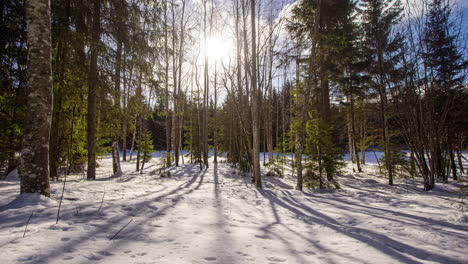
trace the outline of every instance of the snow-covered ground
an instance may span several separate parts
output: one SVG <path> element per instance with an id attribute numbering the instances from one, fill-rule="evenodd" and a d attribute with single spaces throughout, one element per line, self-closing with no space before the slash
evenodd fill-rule
<path id="1" fill-rule="evenodd" d="M 171 170 L 172 178 L 160 178 L 152 173 L 158 168 L 157 159 L 152 159 L 143 175 L 134 171 L 135 163 L 122 163 L 124 176 L 111 179 L 111 158 L 100 160 L 96 181 L 83 181 L 83 175 L 73 175 L 68 178 L 59 223 L 55 224 L 57 211 L 63 182 L 52 182 L 52 199 L 31 195 L 18 195 L 19 183 L 13 174 L 0 183 L 0 260 L 4 263 L 168 263 L 173 264 L 196 263 L 462 263 L 468 263 L 468 216 L 462 212 L 457 194 L 458 184 L 440 184 L 431 192 L 422 192 L 420 183 L 415 187 L 412 180 L 397 179 L 394 187 L 386 185 L 386 179 L 376 176 L 373 165 L 365 165 L 365 173 L 351 173 L 350 165 L 344 170 L 349 172 L 339 178 L 343 191 L 311 191 L 299 192 L 294 189 L 294 178 L 289 174 L 284 178 L 264 177 L 264 190 L 257 190 L 250 183 L 250 178 L 239 175 L 227 163 L 212 164 L 208 170 L 200 171 L 198 165 L 185 164 Z M 26 229 L 26 223 L 33 214 Z"/>

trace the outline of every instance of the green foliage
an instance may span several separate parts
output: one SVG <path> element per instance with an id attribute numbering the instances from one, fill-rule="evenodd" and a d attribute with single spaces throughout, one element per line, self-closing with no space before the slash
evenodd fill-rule
<path id="1" fill-rule="evenodd" d="M 268 161 L 267 168 L 269 169 L 269 173 L 268 171 L 267 176 L 272 176 L 283 177 L 284 173 L 284 159 L 282 156 L 278 155 L 274 155 L 272 159 Z"/>
<path id="2" fill-rule="evenodd" d="M 344 166 L 344 163 L 342 159 L 342 152 L 333 142 L 331 130 L 329 126 L 319 119 L 311 119 L 306 126 L 306 134 L 307 132 L 305 150 L 304 154 L 307 155 L 308 164 L 307 167 L 313 171 L 318 172 L 319 178 L 325 171 L 328 181 L 332 181 L 336 188 L 340 188 L 337 182 L 333 180 L 334 176 L 338 174 Z"/>
<path id="3" fill-rule="evenodd" d="M 140 154 L 143 161 L 146 162 L 152 159 L 151 153 L 154 152 L 154 147 L 151 133 L 149 132 L 144 132 L 141 137 L 140 150 Z"/>
<path id="4" fill-rule="evenodd" d="M 405 178 L 411 177 L 411 170 L 409 161 L 406 153 L 391 145 L 389 149 L 390 156 L 384 156 L 380 159 L 379 166 L 379 170 L 383 176 L 388 175 L 388 169 L 390 166 L 395 173 L 395 176 L 401 175 L 399 176 Z"/>
<path id="5" fill-rule="evenodd" d="M 110 138 L 99 137 L 96 141 L 96 155 L 101 158 L 105 157 L 106 156 L 110 153 L 112 152 L 112 148 L 111 143 L 112 143 L 112 139 Z"/>

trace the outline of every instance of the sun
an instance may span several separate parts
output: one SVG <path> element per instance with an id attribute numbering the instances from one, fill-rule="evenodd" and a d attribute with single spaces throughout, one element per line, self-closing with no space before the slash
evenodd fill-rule
<path id="1" fill-rule="evenodd" d="M 232 48 L 232 43 L 228 38 L 216 37 L 211 37 L 206 40 L 206 53 L 208 58 L 212 61 L 218 61 L 225 60 L 230 56 L 233 49 Z"/>

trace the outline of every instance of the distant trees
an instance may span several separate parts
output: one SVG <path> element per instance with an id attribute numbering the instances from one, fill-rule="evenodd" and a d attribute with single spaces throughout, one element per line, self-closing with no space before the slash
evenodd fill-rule
<path id="1" fill-rule="evenodd" d="M 462 127 L 466 128 L 467 119 L 461 113 L 466 110 L 467 99 L 466 78 L 463 72 L 467 70 L 467 64 L 461 55 L 457 41 L 460 33 L 452 22 L 451 7 L 448 1 L 435 0 L 426 5 L 428 12 L 418 19 L 407 23 L 409 36 L 406 44 L 402 48 L 403 65 L 401 69 L 402 80 L 394 82 L 395 103 L 398 116 L 397 120 L 401 126 L 405 140 L 414 157 L 414 161 L 419 173 L 424 178 L 424 190 L 431 190 L 435 185 L 436 180 L 447 181 L 450 174 L 457 180 L 457 168 L 456 163 L 461 164 L 461 160 L 457 162 L 455 158 L 466 135 L 466 129 L 462 132 Z"/>
<path id="2" fill-rule="evenodd" d="M 0 38 L 0 125 L 0 164 L 0 168 L 5 168 L 7 174 L 19 165 L 17 153 L 21 150 L 23 130 L 26 116 L 27 86 L 27 45 L 25 9 L 25 5 L 24 1 L 16 0 L 0 1 L 0 31 L 2 35 Z"/>
<path id="3" fill-rule="evenodd" d="M 207 168 L 210 150 L 214 150 L 215 162 L 222 154 L 244 174 L 249 173 L 257 187 L 261 188 L 260 151 L 269 152 L 263 155 L 265 167 L 290 162 L 297 179 L 297 190 L 309 185 L 310 175 L 318 175 L 319 187 L 339 186 L 337 182 L 343 152 L 347 150 L 358 173 L 364 169 L 366 149 L 382 147 L 385 154 L 380 167 L 392 185 L 398 168 L 423 177 L 425 190 L 433 188 L 437 180 L 447 181 L 451 175 L 455 179 L 463 172 L 461 151 L 466 147 L 468 120 L 465 115 L 468 96 L 466 90 L 466 59 L 459 43 L 461 36 L 452 20 L 454 16 L 449 2 L 441 0 L 424 1 L 421 11 L 408 6 L 409 18 L 402 19 L 405 11 L 400 1 L 363 0 L 358 3 L 348 0 L 329 1 L 317 0 L 296 1 L 287 11 L 272 0 L 237 0 L 227 3 L 215 0 L 175 0 L 149 3 L 140 0 L 82 1 L 59 0 L 52 3 L 50 16 L 52 43 L 44 52 L 52 54 L 52 76 L 54 100 L 51 120 L 48 174 L 53 181 L 61 174 L 87 171 L 87 179 L 95 179 L 96 157 L 113 152 L 114 174 L 119 175 L 120 160 L 135 162 L 134 170 L 142 170 L 153 145 L 166 149 L 165 166 L 178 165 L 184 162 L 184 150 L 189 150 L 190 161 L 200 163 L 200 169 Z M 37 66 L 26 66 L 26 47 L 35 47 L 26 43 L 25 4 L 19 0 L 1 1 L 0 77 L 0 167 L 8 172 L 16 167 L 21 144 L 31 145 L 32 129 L 46 130 L 26 115 L 27 78 L 36 78 Z M 234 45 L 232 53 L 222 58 L 213 59 L 206 43 L 220 32 L 230 35 Z M 44 77 L 33 87 L 45 92 L 46 82 Z M 27 165 L 23 162 L 22 173 L 29 173 Z M 406 158 L 400 149 L 410 150 Z M 22 160 L 30 159 L 26 150 Z M 35 104 L 28 101 L 35 114 Z"/>

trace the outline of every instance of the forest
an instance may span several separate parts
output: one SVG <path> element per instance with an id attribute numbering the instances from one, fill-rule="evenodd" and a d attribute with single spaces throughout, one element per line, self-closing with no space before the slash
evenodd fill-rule
<path id="1" fill-rule="evenodd" d="M 163 246 L 165 253 L 175 249 L 181 256 L 132 255 L 133 260 L 149 263 L 158 259 L 175 263 L 368 263 L 357 254 L 346 241 L 344 248 L 322 249 L 300 234 L 299 228 L 283 226 L 280 207 L 291 222 L 303 229 L 319 224 L 328 230 L 320 239 L 334 234 L 372 246 L 364 254 L 391 262 L 414 263 L 462 263 L 467 260 L 468 219 L 466 198 L 468 193 L 468 81 L 468 4 L 462 0 L 84 0 L 1 0 L 0 8 L 0 206 L 0 247 L 11 247 L 16 233 L 26 236 L 30 220 L 32 236 L 55 236 L 59 243 L 70 243 L 59 235 L 61 220 L 73 227 L 82 224 L 100 234 L 118 230 L 112 238 L 142 242 L 146 227 L 161 228 L 149 222 L 139 227 L 132 220 L 143 222 L 166 214 L 159 211 L 195 205 L 172 213 L 176 223 L 168 230 L 195 230 L 201 224 L 189 215 L 213 201 L 217 221 L 200 212 L 200 222 L 215 224 L 216 241 L 200 251 L 181 253 L 182 248 Z M 217 245 L 232 233 L 238 235 L 237 239 L 248 242 L 250 234 L 267 251 L 230 255 Z M 245 231 L 220 230 L 237 217 L 253 214 L 257 220 L 247 223 L 267 222 L 260 214 L 273 221 L 260 235 Z M 33 253 L 25 245 L 7 256 L 10 262 L 60 263 L 58 253 Z M 125 260 L 107 240 L 98 245 L 108 248 L 96 253 L 90 249 L 85 260 L 112 263 Z M 279 250 L 290 239 L 302 247 L 313 244 L 318 251 L 332 252 L 331 256 L 317 257 L 313 250 Z M 403 242 L 391 220 L 393 211 L 410 235 L 409 242 Z M 373 224 L 356 226 L 363 218 L 346 219 L 353 210 L 379 219 Z M 433 243 L 421 248 L 415 242 L 439 231 L 442 235 Z M 448 239 L 452 253 L 433 251 Z M 391 221 L 389 234 L 378 233 L 386 221 Z M 192 235 L 180 233 L 175 238 L 192 241 Z M 425 225 L 438 226 L 436 231 L 418 229 Z M 266 239 L 278 242 L 277 248 L 269 248 Z M 193 262 L 199 252 L 212 253 Z M 143 197 L 160 191 L 166 194 L 156 197 Z M 84 261 L 76 253 L 69 260 Z M 199 187 L 208 191 L 194 197 Z M 327 203 L 341 212 L 333 214 Z M 121 208 L 125 218 L 111 208 Z M 279 224 L 284 230 L 269 230 Z M 59 227 L 48 227 L 47 220 Z"/>

